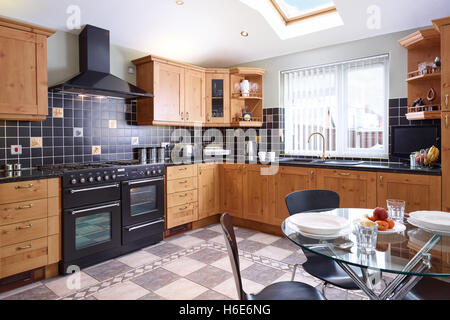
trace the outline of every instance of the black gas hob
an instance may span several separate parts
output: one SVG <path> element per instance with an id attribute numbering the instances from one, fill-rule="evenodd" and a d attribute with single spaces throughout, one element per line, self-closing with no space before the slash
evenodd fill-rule
<path id="1" fill-rule="evenodd" d="M 47 166 L 39 169 L 56 171 L 62 173 L 63 213 L 63 259 L 60 270 L 64 273 L 71 273 L 76 268 L 84 268 L 135 250 L 158 243 L 163 239 L 164 225 L 164 174 L 165 166 L 161 164 L 146 164 L 142 165 L 134 161 L 119 161 L 112 162 Z"/>

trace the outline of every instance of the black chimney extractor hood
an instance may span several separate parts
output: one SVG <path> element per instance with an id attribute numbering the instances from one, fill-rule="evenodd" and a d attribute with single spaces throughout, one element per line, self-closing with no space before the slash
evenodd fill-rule
<path id="1" fill-rule="evenodd" d="M 151 98 L 153 95 L 117 77 L 110 74 L 110 38 L 109 31 L 90 25 L 86 25 L 79 36 L 79 47 L 80 73 L 71 79 L 48 89 L 51 91 L 61 91 L 86 95 L 91 95 L 113 97 L 128 99 L 142 98 Z"/>

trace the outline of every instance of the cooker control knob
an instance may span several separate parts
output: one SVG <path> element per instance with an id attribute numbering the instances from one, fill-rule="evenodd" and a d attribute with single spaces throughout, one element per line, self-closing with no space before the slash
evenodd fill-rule
<path id="1" fill-rule="evenodd" d="M 85 178 L 81 178 L 80 181 L 81 185 L 82 184 L 86 183 L 86 179 Z"/>
<path id="2" fill-rule="evenodd" d="M 162 170 L 160 168 L 158 171 L 158 174 L 162 174 Z"/>
<path id="3" fill-rule="evenodd" d="M 152 174 L 151 173 L 148 169 L 148 171 L 146 171 L 146 175 L 148 176 Z"/>
<path id="4" fill-rule="evenodd" d="M 110 178 L 107 174 L 104 178 L 105 181 L 109 181 L 110 179 Z"/>
<path id="5" fill-rule="evenodd" d="M 103 181 L 102 180 L 102 177 L 100 176 L 99 176 L 95 179 L 99 182 Z"/>
<path id="6" fill-rule="evenodd" d="M 94 178 L 93 177 L 89 177 L 88 180 L 88 181 L 92 183 L 93 181 L 94 183 Z"/>
<path id="7" fill-rule="evenodd" d="M 153 170 L 152 173 L 152 175 L 156 175 L 156 170 Z"/>
<path id="8" fill-rule="evenodd" d="M 77 184 L 77 180 L 76 179 L 72 179 L 71 182 L 72 186 L 73 185 Z"/>
<path id="9" fill-rule="evenodd" d="M 114 180 L 118 179 L 116 178 L 118 177 L 114 174 L 110 177 Z"/>

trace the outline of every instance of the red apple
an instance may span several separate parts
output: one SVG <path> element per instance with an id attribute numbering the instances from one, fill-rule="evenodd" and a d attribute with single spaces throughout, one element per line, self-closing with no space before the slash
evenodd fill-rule
<path id="1" fill-rule="evenodd" d="M 388 212 L 383 208 L 377 207 L 374 211 L 373 216 L 378 220 L 384 221 L 388 219 Z"/>

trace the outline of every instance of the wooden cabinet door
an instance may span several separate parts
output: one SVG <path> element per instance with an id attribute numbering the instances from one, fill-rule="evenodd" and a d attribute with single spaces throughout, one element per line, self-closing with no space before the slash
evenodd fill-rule
<path id="1" fill-rule="evenodd" d="M 243 189 L 244 165 L 232 164 L 223 164 L 221 168 L 221 179 L 220 177 L 221 184 L 222 212 L 228 213 L 232 216 L 239 217 L 243 217 Z"/>
<path id="2" fill-rule="evenodd" d="M 442 112 L 442 125 L 441 148 L 442 174 L 442 210 L 450 213 L 450 112 Z"/>
<path id="3" fill-rule="evenodd" d="M 190 123 L 203 123 L 205 116 L 205 72 L 197 71 L 186 69 L 185 74 L 185 105 L 184 116 L 185 122 Z"/>
<path id="4" fill-rule="evenodd" d="M 375 208 L 377 205 L 377 191 L 376 182 L 377 174 L 372 172 L 353 171 L 331 170 L 321 169 L 317 171 L 317 189 L 336 191 L 340 197 L 340 206 L 343 208 Z"/>
<path id="5" fill-rule="evenodd" d="M 274 194 L 275 210 L 269 215 L 268 220 L 269 223 L 281 227 L 281 223 L 289 216 L 285 201 L 286 196 L 291 193 L 297 191 L 312 189 L 315 187 L 315 179 L 316 170 L 311 168 L 289 167 L 280 167 L 277 175 L 273 177 L 274 181 Z"/>
<path id="6" fill-rule="evenodd" d="M 450 112 L 450 25 L 446 25 L 441 27 L 440 26 L 441 38 L 441 55 L 442 67 L 441 74 L 441 88 L 442 110 L 445 112 Z"/>
<path id="7" fill-rule="evenodd" d="M 198 166 L 198 192 L 199 214 L 199 219 L 201 219 L 218 214 L 220 210 L 219 205 L 220 207 L 219 172 L 219 164 L 203 164 Z"/>
<path id="8" fill-rule="evenodd" d="M 229 74 L 214 74 L 210 73 L 206 75 L 206 101 L 205 124 L 230 124 L 230 79 Z"/>
<path id="9" fill-rule="evenodd" d="M 382 173 L 378 173 L 377 201 L 378 206 L 386 208 L 386 200 L 391 199 L 406 200 L 406 213 L 422 210 L 441 211 L 441 177 L 435 176 L 402 174 Z"/>
<path id="10" fill-rule="evenodd" d="M 261 175 L 261 170 L 264 166 L 256 165 L 247 165 L 245 169 L 243 189 L 243 218 L 249 220 L 265 223 L 269 222 L 269 216 L 274 213 L 275 209 L 274 201 L 273 184 L 274 176 Z"/>
<path id="11" fill-rule="evenodd" d="M 154 69 L 154 119 L 155 122 L 184 122 L 185 84 L 185 69 L 180 67 L 170 65 L 158 62 L 154 62 Z"/>
<path id="12" fill-rule="evenodd" d="M 26 120 L 38 116 L 45 117 L 48 113 L 47 55 L 46 36 L 12 29 L 0 26 L 0 68 L 1 72 L 0 81 L 0 118 L 5 119 Z"/>

